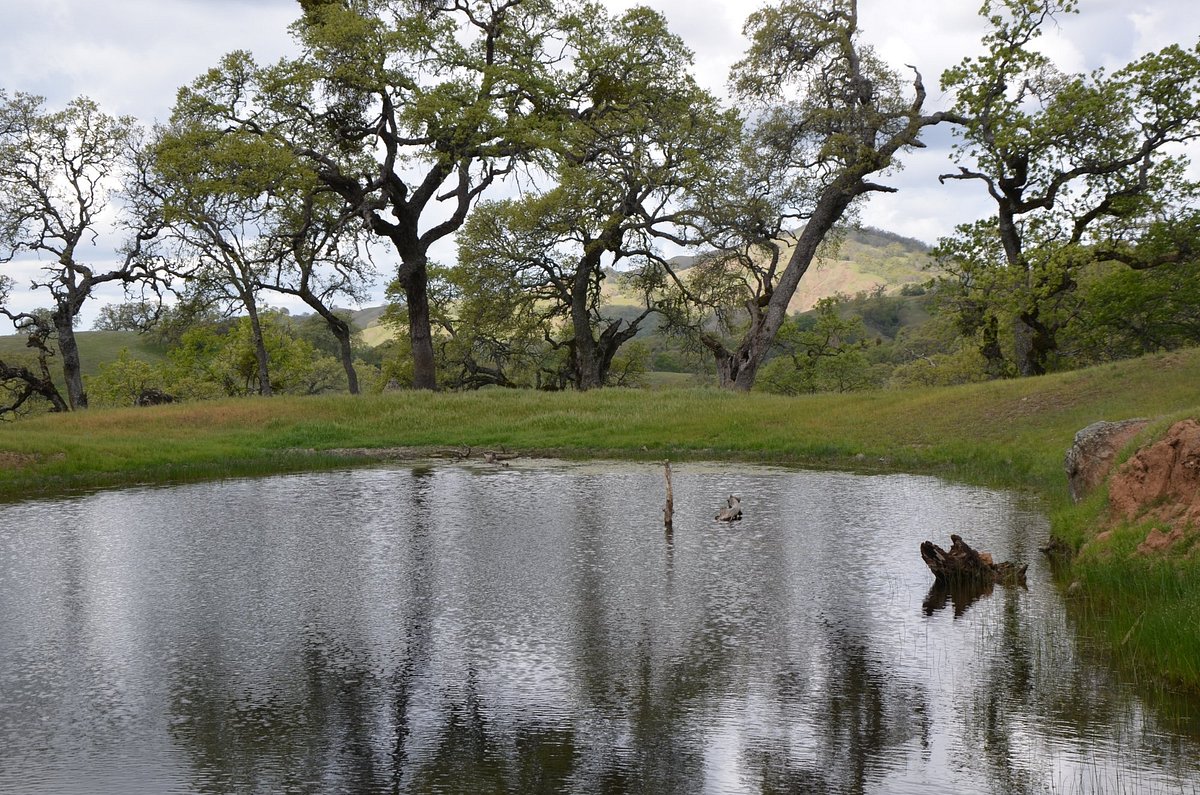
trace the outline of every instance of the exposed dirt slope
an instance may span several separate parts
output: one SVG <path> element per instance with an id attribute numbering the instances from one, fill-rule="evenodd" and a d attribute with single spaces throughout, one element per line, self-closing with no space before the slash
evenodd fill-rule
<path id="1" fill-rule="evenodd" d="M 1166 531 L 1153 530 L 1138 550 L 1143 553 L 1151 553 L 1171 547 L 1186 536 L 1200 531 L 1200 423 L 1192 418 L 1174 424 L 1162 439 L 1144 447 L 1118 469 L 1109 479 L 1109 501 L 1114 518 L 1120 520 L 1154 521 L 1166 527 Z"/>

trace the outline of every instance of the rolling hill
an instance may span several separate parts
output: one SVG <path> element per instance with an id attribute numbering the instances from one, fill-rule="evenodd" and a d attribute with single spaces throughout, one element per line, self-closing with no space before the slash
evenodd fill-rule
<path id="1" fill-rule="evenodd" d="M 905 286 L 924 283 L 930 279 L 932 262 L 929 246 L 920 241 L 877 229 L 866 228 L 849 230 L 839 245 L 811 266 L 789 304 L 789 313 L 809 311 L 820 299 L 839 294 L 850 296 L 882 288 L 885 294 L 895 293 Z M 619 278 L 606 279 L 603 289 L 606 302 L 614 306 L 638 304 L 639 298 L 636 293 L 623 289 Z M 781 262 L 786 262 L 793 252 L 795 236 L 790 234 L 784 241 Z M 686 272 L 690 267 L 694 257 L 675 257 L 671 262 L 677 270 Z"/>
<path id="2" fill-rule="evenodd" d="M 128 349 L 131 356 L 151 363 L 157 363 L 165 359 L 164 350 L 149 338 L 132 331 L 86 331 L 75 333 L 79 348 L 83 374 L 87 376 L 96 374 L 100 365 L 117 359 L 122 349 Z M 13 360 L 33 359 L 34 353 L 26 347 L 24 337 L 17 335 L 0 335 L 0 359 Z M 61 381 L 61 367 L 57 361 L 51 360 L 51 370 L 57 381 Z"/>

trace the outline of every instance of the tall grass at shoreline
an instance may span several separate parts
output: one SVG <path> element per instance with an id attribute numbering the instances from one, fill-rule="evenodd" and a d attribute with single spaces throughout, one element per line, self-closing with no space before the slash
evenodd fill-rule
<path id="1" fill-rule="evenodd" d="M 921 472 L 979 484 L 1033 490 L 1042 497 L 1057 535 L 1079 549 L 1098 529 L 1104 507 L 1102 495 L 1075 507 L 1069 503 L 1062 459 L 1076 431 L 1095 421 L 1147 417 L 1156 421 L 1147 434 L 1160 433 L 1172 419 L 1200 415 L 1200 348 L 1043 377 L 951 387 L 802 397 L 732 394 L 710 389 L 542 393 L 499 390 L 470 393 L 394 393 L 367 396 L 277 397 L 51 415 L 0 425 L 0 500 L 48 497 L 86 489 L 347 466 L 354 460 L 334 451 L 347 448 L 412 448 L 412 455 L 470 447 L 569 457 L 742 460 L 854 469 Z M 1140 531 L 1128 529 L 1102 551 L 1087 547 L 1068 575 L 1081 581 L 1084 603 L 1077 613 L 1101 628 L 1116 651 L 1170 681 L 1200 692 L 1200 555 L 1162 560 L 1132 559 L 1122 545 Z"/>
<path id="2" fill-rule="evenodd" d="M 761 460 L 830 466 L 919 471 L 994 485 L 1032 487 L 1054 500 L 1066 498 L 1062 459 L 1075 431 L 1096 420 L 1172 416 L 1200 410 L 1200 350 L 1191 350 L 1046 377 L 952 387 L 799 397 L 730 394 L 716 390 L 611 390 L 552 393 L 501 390 L 467 393 L 399 392 L 368 396 L 281 397 L 180 404 L 143 409 L 96 410 L 0 424 L 0 465 L 0 499 L 9 500 L 96 486 L 266 472 L 327 465 L 337 460 L 320 452 L 335 448 L 413 448 L 491 447 L 572 457 L 701 458 Z"/>

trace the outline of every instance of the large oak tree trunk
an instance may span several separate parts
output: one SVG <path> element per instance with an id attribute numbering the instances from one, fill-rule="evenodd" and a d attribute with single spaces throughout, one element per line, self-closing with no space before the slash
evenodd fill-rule
<path id="1" fill-rule="evenodd" d="M 1057 347 L 1057 342 L 1053 330 L 1038 321 L 1035 314 L 1023 314 L 1015 321 L 1014 330 L 1017 369 L 1021 376 L 1034 376 L 1046 374 L 1050 356 Z"/>
<path id="2" fill-rule="evenodd" d="M 422 262 L 419 266 L 408 268 L 406 273 L 399 280 L 405 292 L 408 313 L 409 331 L 413 360 L 413 387 L 417 389 L 437 390 L 436 366 L 432 336 L 427 284 L 428 280 L 426 265 Z"/>
<path id="3" fill-rule="evenodd" d="M 720 386 L 735 391 L 750 392 L 756 380 L 758 370 L 766 353 L 758 353 L 758 348 L 765 342 L 769 347 L 770 341 L 765 341 L 765 335 L 760 332 L 751 335 L 734 351 L 721 350 L 715 352 L 716 366 Z"/>
<path id="4" fill-rule="evenodd" d="M 841 180 L 825 190 L 799 238 L 789 260 L 765 306 L 761 311 L 751 306 L 752 322 L 741 342 L 733 352 L 719 346 L 713 347 L 720 384 L 724 388 L 747 392 L 751 390 L 755 382 L 759 368 L 765 359 L 787 314 L 788 305 L 827 235 L 839 221 L 854 198 L 862 192 L 861 180 L 844 187 L 847 180 Z"/>
<path id="5" fill-rule="evenodd" d="M 245 300 L 247 310 L 251 326 L 252 340 L 255 352 L 258 387 L 259 394 L 263 396 L 271 396 L 273 392 L 269 376 L 269 360 L 265 345 L 261 323 L 255 302 L 252 297 Z"/>
<path id="6" fill-rule="evenodd" d="M 591 269 L 595 264 L 592 260 L 585 256 L 577 266 L 571 285 L 571 316 L 573 339 L 571 346 L 571 365 L 576 388 L 582 391 L 602 387 L 605 375 L 602 371 L 602 361 L 603 355 L 593 336 L 591 314 L 589 310 L 589 298 L 592 275 Z"/>
<path id="7" fill-rule="evenodd" d="M 602 387 L 604 382 L 604 375 L 601 371 L 601 355 L 593 338 L 589 323 L 585 323 L 581 329 L 577 323 L 575 329 L 575 336 L 572 343 L 572 366 L 575 384 L 576 388 L 582 391 Z"/>
<path id="8" fill-rule="evenodd" d="M 641 323 L 635 321 L 623 329 L 621 319 L 611 322 L 601 333 L 598 339 L 593 338 L 589 320 L 575 327 L 575 337 L 572 343 L 572 354 L 571 365 L 576 387 L 581 390 L 603 387 L 607 382 L 615 356 L 623 344 L 636 336 Z"/>
<path id="9" fill-rule="evenodd" d="M 332 332 L 337 339 L 339 348 L 339 357 L 347 376 L 349 395 L 359 395 L 360 389 L 356 370 L 353 363 L 353 354 L 349 329 L 343 324 L 339 326 L 330 325 Z"/>
<path id="10" fill-rule="evenodd" d="M 67 399 L 71 409 L 86 409 L 88 404 L 87 397 L 82 378 L 80 356 L 73 328 L 73 317 L 68 310 L 61 309 L 54 312 L 53 317 L 62 364 L 67 394 Z"/>

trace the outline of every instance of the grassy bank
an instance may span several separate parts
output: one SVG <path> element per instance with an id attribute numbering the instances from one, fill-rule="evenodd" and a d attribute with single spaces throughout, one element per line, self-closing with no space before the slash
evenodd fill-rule
<path id="1" fill-rule="evenodd" d="M 857 468 L 926 472 L 977 483 L 1032 489 L 1042 494 L 1060 532 L 1077 544 L 1094 528 L 1101 505 L 1068 506 L 1062 458 L 1076 431 L 1095 421 L 1141 416 L 1165 419 L 1200 414 L 1200 350 L 1191 350 L 1046 377 L 946 388 L 788 398 L 764 395 L 733 395 L 712 390 L 606 391 L 579 394 L 500 391 L 463 394 L 395 393 L 364 397 L 270 398 L 48 416 L 0 426 L 0 499 L 11 500 L 114 485 L 265 473 L 344 465 L 347 459 L 325 452 L 337 448 L 499 448 L 572 457 L 589 456 L 759 460 Z M 1115 555 L 1082 559 L 1077 568 L 1096 610 L 1112 619 L 1115 647 L 1145 661 L 1161 657 L 1163 641 L 1178 646 L 1178 659 L 1200 660 L 1200 572 L 1195 561 L 1137 565 L 1152 572 L 1126 588 L 1131 563 Z M 1200 671 L 1182 664 L 1166 670 L 1170 677 L 1200 689 Z M 1169 604 L 1192 610 L 1190 623 L 1167 610 Z M 1165 580 L 1154 579 L 1168 568 L 1184 571 Z M 1148 631 L 1156 626 L 1177 627 L 1163 636 Z M 1128 616 L 1143 616 L 1131 634 Z"/>

